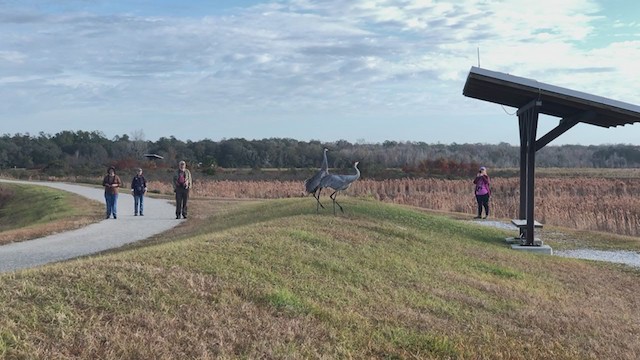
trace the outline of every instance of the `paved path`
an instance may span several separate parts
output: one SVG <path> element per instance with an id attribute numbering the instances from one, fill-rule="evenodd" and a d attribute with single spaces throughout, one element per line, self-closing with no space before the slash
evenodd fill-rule
<path id="1" fill-rule="evenodd" d="M 123 189 L 119 195 L 117 207 L 118 213 L 118 219 L 106 219 L 100 222 L 78 229 L 37 239 L 0 246 L 0 273 L 27 268 L 95 253 L 145 239 L 174 227 L 184 221 L 175 219 L 175 207 L 170 201 L 145 197 L 144 202 L 144 217 L 133 216 L 133 196 L 129 194 L 129 189 Z M 104 203 L 104 190 L 100 188 L 93 188 L 74 184 L 18 181 L 4 180 L 0 179 L 3 182 L 46 186 L 74 193 Z"/>

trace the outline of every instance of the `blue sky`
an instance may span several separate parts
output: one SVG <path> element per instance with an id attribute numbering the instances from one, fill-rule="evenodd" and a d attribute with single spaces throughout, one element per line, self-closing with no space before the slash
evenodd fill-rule
<path id="1" fill-rule="evenodd" d="M 640 60 L 640 2 L 619 0 L 507 1 L 466 0 L 454 1 L 416 0 L 293 0 L 289 1 L 59 0 L 0 0 L 0 127 L 3 134 L 98 130 L 108 136 L 138 134 L 149 140 L 172 136 L 184 140 L 236 138 L 257 139 L 276 137 L 326 141 L 347 140 L 352 142 L 419 141 L 430 143 L 519 143 L 515 109 L 464 97 L 461 93 L 470 67 L 478 65 L 478 48 L 481 67 L 639 105 Z M 640 124 L 610 129 L 579 124 L 550 144 L 589 144 L 620 143 L 640 145 Z M 544 134 L 558 123 L 556 118 L 542 117 L 538 134 Z"/>

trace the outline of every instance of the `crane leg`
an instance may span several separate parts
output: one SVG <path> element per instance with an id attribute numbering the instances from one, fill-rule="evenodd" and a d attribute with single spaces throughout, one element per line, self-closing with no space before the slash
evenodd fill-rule
<path id="1" fill-rule="evenodd" d="M 319 199 L 320 198 L 321 188 L 319 188 L 316 193 L 313 194 L 314 198 L 316 198 L 317 202 L 317 212 L 319 211 L 319 207 L 322 207 L 324 210 L 324 206 L 321 203 Z"/>
<path id="2" fill-rule="evenodd" d="M 337 192 L 339 191 L 333 191 L 335 192 L 331 194 L 330 197 L 333 201 L 334 207 L 333 205 L 334 215 L 336 214 L 335 205 L 337 204 L 343 214 L 344 212 L 344 211 L 342 207 L 336 200 Z"/>

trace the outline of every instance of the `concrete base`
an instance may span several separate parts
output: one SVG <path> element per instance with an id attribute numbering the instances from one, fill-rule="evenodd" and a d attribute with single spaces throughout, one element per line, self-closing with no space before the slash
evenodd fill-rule
<path id="1" fill-rule="evenodd" d="M 521 238 L 517 237 L 508 237 L 504 239 L 507 244 L 520 244 L 521 242 Z"/>
<path id="2" fill-rule="evenodd" d="M 516 244 L 523 245 L 526 243 L 526 239 L 525 239 L 518 237 L 509 237 L 504 239 L 509 244 Z M 534 238 L 534 246 L 543 246 L 544 242 L 540 239 L 538 238 Z"/>
<path id="3" fill-rule="evenodd" d="M 524 246 L 516 244 L 512 244 L 511 247 L 515 250 L 523 251 L 541 254 L 551 255 L 553 254 L 553 250 L 552 249 L 549 245 L 533 246 Z"/>

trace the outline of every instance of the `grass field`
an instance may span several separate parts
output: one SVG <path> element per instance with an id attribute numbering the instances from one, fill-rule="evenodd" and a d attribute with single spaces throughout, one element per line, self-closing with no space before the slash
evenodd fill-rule
<path id="1" fill-rule="evenodd" d="M 260 201 L 193 200 L 190 220 L 172 231 L 120 251 L 0 276 L 0 355 L 9 358 L 173 359 L 246 358 L 353 358 L 534 359 L 636 359 L 640 357 L 639 271 L 624 266 L 515 252 L 504 245 L 505 232 L 403 206 L 362 199 L 342 198 L 346 214 L 334 217 L 329 210 L 316 215 L 313 198 Z"/>
<path id="2" fill-rule="evenodd" d="M 78 195 L 42 186 L 2 183 L 0 187 L 0 245 L 12 242 L 27 240 L 81 227 L 100 220 L 103 215 L 103 205 L 85 198 Z"/>

